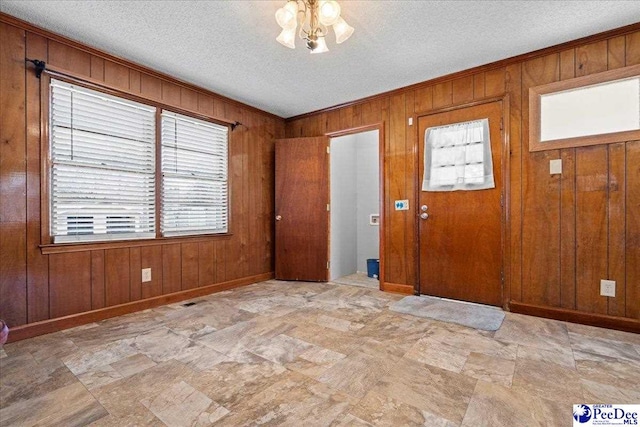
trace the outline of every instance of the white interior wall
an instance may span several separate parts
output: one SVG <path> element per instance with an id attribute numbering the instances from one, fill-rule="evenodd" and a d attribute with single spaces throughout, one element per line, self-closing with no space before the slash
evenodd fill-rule
<path id="1" fill-rule="evenodd" d="M 370 131 L 331 139 L 330 163 L 331 195 L 330 260 L 331 264 L 330 273 L 331 280 L 360 271 L 367 272 L 366 259 L 371 258 L 379 258 L 379 226 L 370 226 L 369 221 L 369 214 L 379 214 L 379 172 L 378 131 Z"/>
<path id="2" fill-rule="evenodd" d="M 356 203 L 356 166 L 356 138 L 354 134 L 332 139 L 330 146 L 330 193 L 331 199 L 330 222 L 330 280 L 355 273 L 357 268 L 356 258 L 357 248 Z"/>
<path id="3" fill-rule="evenodd" d="M 356 205 L 357 225 L 357 271 L 367 273 L 366 259 L 371 258 L 379 258 L 379 226 L 373 226 L 369 224 L 369 214 L 379 214 L 380 201 L 379 196 L 380 189 L 379 182 L 379 149 L 378 130 L 356 134 L 356 195 L 357 201 Z"/>

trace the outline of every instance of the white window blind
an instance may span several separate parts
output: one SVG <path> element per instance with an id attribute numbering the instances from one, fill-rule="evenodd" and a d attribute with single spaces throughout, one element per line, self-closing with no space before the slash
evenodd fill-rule
<path id="1" fill-rule="evenodd" d="M 50 80 L 50 158 L 51 164 L 50 211 L 51 234 L 55 242 L 90 241 L 121 239 L 155 238 L 155 108 L 57 80 Z"/>
<path id="2" fill-rule="evenodd" d="M 163 236 L 223 233 L 228 231 L 228 193 L 227 170 L 228 148 L 228 127 L 192 118 L 167 111 L 162 111 L 162 205 L 161 229 Z"/>
<path id="3" fill-rule="evenodd" d="M 429 128 L 425 131 L 424 152 L 424 171 L 422 191 L 444 191 L 489 189 L 495 187 L 493 174 L 491 148 L 488 119 L 474 121 Z"/>

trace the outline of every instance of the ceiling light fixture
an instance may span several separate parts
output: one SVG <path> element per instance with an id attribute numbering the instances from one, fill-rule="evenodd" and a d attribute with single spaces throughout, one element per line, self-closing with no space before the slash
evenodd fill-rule
<path id="1" fill-rule="evenodd" d="M 336 38 L 336 43 L 340 44 L 348 39 L 354 33 L 354 28 L 348 25 L 341 15 L 341 8 L 337 1 L 331 0 L 288 0 L 284 6 L 276 11 L 275 17 L 278 24 L 282 29 L 281 34 L 275 39 L 281 44 L 291 49 L 295 49 L 296 30 L 299 26 L 298 35 L 306 44 L 311 53 L 322 53 L 329 51 L 325 39 L 328 33 L 328 27 L 333 26 Z"/>

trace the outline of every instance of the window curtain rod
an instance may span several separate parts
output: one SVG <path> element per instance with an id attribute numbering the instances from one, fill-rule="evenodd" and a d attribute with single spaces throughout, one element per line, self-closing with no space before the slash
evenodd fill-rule
<path id="1" fill-rule="evenodd" d="M 49 68 L 47 68 L 45 61 L 34 59 L 25 58 L 25 62 L 34 64 L 35 70 L 35 74 L 36 78 L 40 79 L 43 72 L 51 75 L 74 80 L 87 84 L 94 86 L 101 87 L 102 86 L 93 82 L 77 77 L 77 76 Z M 238 121 L 231 121 L 223 119 L 217 118 L 213 119 L 230 125 L 232 131 L 234 131 L 237 127 L 242 126 L 247 128 L 245 125 Z"/>
<path id="2" fill-rule="evenodd" d="M 25 61 L 28 62 L 32 63 L 35 67 L 35 74 L 38 79 L 42 78 L 41 77 L 42 72 L 44 71 L 46 67 L 46 63 L 45 61 L 30 59 L 26 58 Z"/>

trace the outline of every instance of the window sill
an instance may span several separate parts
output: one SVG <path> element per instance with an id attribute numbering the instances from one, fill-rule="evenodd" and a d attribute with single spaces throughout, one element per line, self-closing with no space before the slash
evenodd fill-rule
<path id="1" fill-rule="evenodd" d="M 45 255 L 51 254 L 110 249 L 126 248 L 143 247 L 172 244 L 206 242 L 214 240 L 228 240 L 233 236 L 232 232 L 223 234 L 212 234 L 177 237 L 166 237 L 151 239 L 127 240 L 96 242 L 68 243 L 48 244 L 40 245 L 41 253 Z"/>

